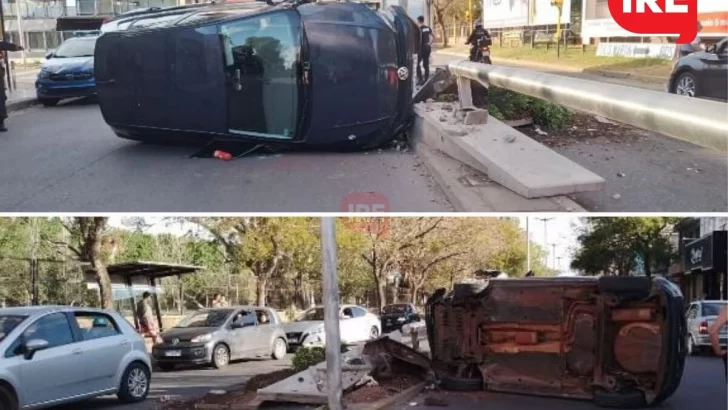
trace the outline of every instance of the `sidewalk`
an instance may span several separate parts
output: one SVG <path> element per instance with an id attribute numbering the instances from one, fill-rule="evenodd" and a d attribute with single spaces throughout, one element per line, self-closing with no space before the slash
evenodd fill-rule
<path id="1" fill-rule="evenodd" d="M 34 89 L 26 87 L 21 87 L 19 83 L 18 89 L 10 91 L 7 91 L 7 99 L 6 103 L 7 111 L 10 112 L 21 110 L 37 104 L 36 93 Z"/>

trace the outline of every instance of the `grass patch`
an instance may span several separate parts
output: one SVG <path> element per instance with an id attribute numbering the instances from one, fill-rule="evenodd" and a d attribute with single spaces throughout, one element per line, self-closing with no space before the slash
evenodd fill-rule
<path id="1" fill-rule="evenodd" d="M 537 125 L 545 129 L 554 130 L 561 130 L 571 125 L 572 121 L 571 113 L 563 107 L 543 100 L 498 87 L 490 87 L 488 93 L 489 107 L 488 105 L 489 114 L 498 119 L 503 120 L 516 120 L 531 117 Z"/>
<path id="2" fill-rule="evenodd" d="M 546 49 L 543 45 L 533 48 L 529 46 L 517 47 L 500 47 L 494 44 L 491 48 L 492 57 L 527 62 L 534 62 L 586 69 L 594 69 L 629 72 L 639 72 L 646 75 L 665 76 L 669 75 L 672 64 L 670 60 L 642 58 L 611 57 L 597 56 L 595 47 L 589 47 L 583 52 L 580 46 L 570 46 L 565 52 L 563 48 L 558 56 L 555 48 Z M 458 45 L 444 49 L 449 52 L 468 53 L 469 46 Z"/>

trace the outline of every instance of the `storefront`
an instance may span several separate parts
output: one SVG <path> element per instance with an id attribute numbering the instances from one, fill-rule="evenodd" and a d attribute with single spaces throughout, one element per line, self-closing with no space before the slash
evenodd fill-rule
<path id="1" fill-rule="evenodd" d="M 728 293 L 726 276 L 728 261 L 728 231 L 714 231 L 713 232 L 686 244 L 684 253 L 685 283 L 684 289 L 688 300 L 704 299 L 728 299 Z"/>

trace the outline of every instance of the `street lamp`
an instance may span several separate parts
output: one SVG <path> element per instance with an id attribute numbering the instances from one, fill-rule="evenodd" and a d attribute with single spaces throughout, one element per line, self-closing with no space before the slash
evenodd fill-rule
<path id="1" fill-rule="evenodd" d="M 342 399 L 343 393 L 342 389 L 341 344 L 339 322 L 339 292 L 337 278 L 337 263 L 335 229 L 335 223 L 333 217 L 322 217 L 321 222 L 321 236 L 323 271 L 324 328 L 326 335 L 325 353 L 327 373 L 328 405 L 328 410 L 343 410 Z"/>
<path id="2" fill-rule="evenodd" d="M 537 220 L 543 221 L 544 225 L 544 241 L 543 241 L 545 253 L 544 258 L 545 258 L 544 262 L 545 266 L 548 266 L 547 253 L 548 246 L 547 237 L 547 223 L 555 218 L 537 218 Z"/>

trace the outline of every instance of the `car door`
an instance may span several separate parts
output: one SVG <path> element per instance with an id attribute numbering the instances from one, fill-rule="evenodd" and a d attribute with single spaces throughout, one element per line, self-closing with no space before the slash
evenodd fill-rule
<path id="1" fill-rule="evenodd" d="M 717 60 L 714 68 L 715 84 L 715 98 L 719 99 L 723 101 L 728 101 L 728 38 L 724 38 L 716 47 L 716 54 Z"/>
<path id="2" fill-rule="evenodd" d="M 256 316 L 253 311 L 245 310 L 236 313 L 232 319 L 228 330 L 230 334 L 229 338 L 232 352 L 232 357 L 237 358 L 241 358 L 254 356 L 259 348 L 258 341 L 259 329 Z"/>
<path id="3" fill-rule="evenodd" d="M 80 340 L 77 344 L 78 348 L 82 349 L 84 358 L 86 379 L 83 383 L 90 392 L 102 391 L 115 388 L 117 383 L 115 379 L 119 366 L 125 356 L 131 349 L 131 339 L 122 333 L 118 324 L 109 315 L 97 312 L 77 311 L 71 315 L 72 325 L 76 328 Z"/>
<path id="4" fill-rule="evenodd" d="M 266 309 L 256 309 L 256 314 L 258 321 L 258 326 L 259 332 L 257 335 L 258 339 L 256 343 L 260 354 L 267 354 L 271 352 L 272 341 L 276 326 L 272 313 L 272 312 Z"/>
<path id="5" fill-rule="evenodd" d="M 357 341 L 364 341 L 369 340 L 370 332 L 373 325 L 369 319 L 367 315 L 367 310 L 357 306 L 353 306 L 349 309 L 351 309 L 353 316 L 352 323 L 357 335 Z"/>
<path id="6" fill-rule="evenodd" d="M 343 342 L 349 343 L 361 341 L 361 333 L 360 329 L 357 329 L 357 322 L 354 316 L 353 306 L 345 306 L 340 309 L 340 337 Z"/>
<path id="7" fill-rule="evenodd" d="M 68 317 L 63 312 L 49 314 L 40 318 L 28 326 L 6 353 L 6 358 L 9 367 L 16 367 L 20 376 L 20 387 L 24 401 L 28 405 L 38 405 L 42 403 L 58 402 L 68 398 L 84 395 L 90 391 L 84 384 L 86 369 L 84 351 L 76 342 Z M 37 352 L 30 358 L 25 357 L 22 350 L 24 343 L 38 339 L 48 342 L 48 348 Z"/>

